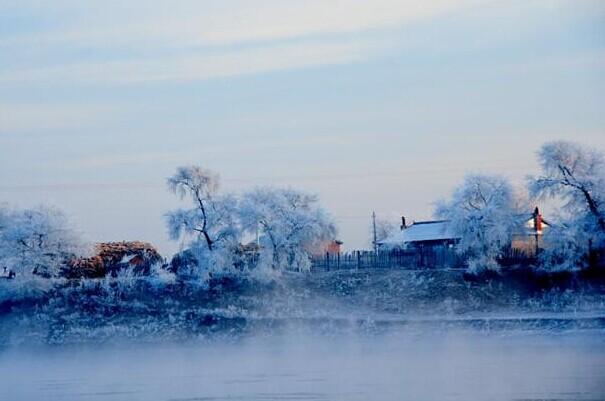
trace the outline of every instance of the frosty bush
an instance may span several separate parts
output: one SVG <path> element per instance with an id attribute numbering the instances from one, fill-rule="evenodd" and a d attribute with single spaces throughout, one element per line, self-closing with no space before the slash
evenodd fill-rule
<path id="1" fill-rule="evenodd" d="M 501 256 L 503 249 L 509 246 L 513 235 L 519 228 L 519 211 L 518 202 L 511 185 L 507 180 L 500 176 L 470 175 L 464 178 L 463 184 L 455 190 L 451 200 L 439 202 L 436 211 L 436 216 L 449 220 L 453 230 L 461 237 L 457 248 L 458 252 L 468 257 L 469 269 L 472 273 L 484 270 L 499 270 L 497 258 Z"/>
<path id="2" fill-rule="evenodd" d="M 563 271 L 572 270 L 580 267 L 587 262 L 587 258 L 590 251 L 589 246 L 591 234 L 590 232 L 576 230 L 564 223 L 565 217 L 557 220 L 557 225 L 551 226 L 544 236 L 544 243 L 547 244 L 546 248 L 540 255 L 541 267 L 547 270 L 554 271 Z"/>
<path id="3" fill-rule="evenodd" d="M 12 209 L 4 205 L 0 210 L 0 264 L 14 271 L 19 275 L 35 274 L 47 277 L 57 276 L 68 260 L 78 256 L 84 256 L 90 252 L 89 247 L 84 244 L 76 233 L 68 224 L 66 216 L 59 210 L 47 207 L 38 207 L 30 209 Z"/>

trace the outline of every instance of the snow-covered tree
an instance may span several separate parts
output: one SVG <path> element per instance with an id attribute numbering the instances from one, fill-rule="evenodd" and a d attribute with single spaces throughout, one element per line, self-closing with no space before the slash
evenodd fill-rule
<path id="1" fill-rule="evenodd" d="M 551 271 L 562 271 L 571 270 L 586 265 L 589 261 L 590 246 L 593 233 L 589 231 L 579 229 L 574 225 L 578 222 L 572 222 L 566 217 L 559 217 L 550 220 L 556 222 L 545 233 L 542 241 L 546 248 L 540 253 L 541 267 Z"/>
<path id="2" fill-rule="evenodd" d="M 378 242 L 386 239 L 399 230 L 399 228 L 393 221 L 386 219 L 380 218 L 376 218 L 375 227 L 376 225 L 376 241 Z M 374 232 L 374 227 L 373 223 L 370 227 L 371 241 L 373 241 Z"/>
<path id="3" fill-rule="evenodd" d="M 573 142 L 556 141 L 544 144 L 538 153 L 542 174 L 537 177 L 529 177 L 530 192 L 533 196 L 541 198 L 554 198 L 562 201 L 564 214 L 557 222 L 558 229 L 551 230 L 548 240 L 551 244 L 546 255 L 548 262 L 560 269 L 565 264 L 569 267 L 575 267 L 605 248 L 605 157 L 602 153 Z"/>
<path id="4" fill-rule="evenodd" d="M 317 197 L 303 192 L 291 189 L 258 188 L 245 194 L 242 199 L 240 209 L 240 215 L 241 221 L 247 232 L 254 235 L 258 232 L 261 247 L 259 264 L 278 270 L 292 269 L 297 270 L 308 270 L 310 266 L 310 255 L 319 250 L 329 241 L 334 240 L 336 233 L 335 225 L 325 211 L 319 206 Z"/>
<path id="5" fill-rule="evenodd" d="M 13 209 L 3 206 L 0 210 L 0 263 L 18 274 L 35 274 L 49 277 L 58 275 L 67 262 L 74 257 L 86 255 L 90 251 L 74 230 L 70 228 L 66 216 L 59 210 L 47 207 L 40 207 L 29 209 Z"/>
<path id="6" fill-rule="evenodd" d="M 435 213 L 438 217 L 450 220 L 451 228 L 460 236 L 460 242 L 457 248 L 458 252 L 468 257 L 470 271 L 475 272 L 486 270 L 499 270 L 497 260 L 503 250 L 510 245 L 513 235 L 519 228 L 519 206 L 512 187 L 506 179 L 500 176 L 478 175 L 468 175 L 461 186 L 455 189 L 451 200 L 439 202 Z"/>
<path id="7" fill-rule="evenodd" d="M 197 166 L 178 167 L 175 174 L 167 180 L 168 188 L 182 199 L 189 198 L 192 206 L 188 208 L 180 208 L 170 212 L 166 215 L 170 237 L 175 240 L 183 239 L 188 241 L 188 246 L 198 258 L 201 266 L 206 270 L 223 270 L 232 267 L 234 262 L 235 248 L 239 243 L 239 231 L 237 221 L 237 199 L 230 195 L 222 195 L 218 193 L 220 181 L 217 174 Z"/>

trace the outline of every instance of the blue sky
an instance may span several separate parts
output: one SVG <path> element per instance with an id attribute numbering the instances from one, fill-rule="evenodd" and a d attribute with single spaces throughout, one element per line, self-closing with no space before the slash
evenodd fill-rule
<path id="1" fill-rule="evenodd" d="M 536 172 L 534 153 L 544 140 L 573 139 L 605 150 L 605 4 L 601 1 L 448 1 L 375 0 L 371 1 L 127 1 L 21 0 L 0 2 L 0 201 L 20 206 L 49 203 L 62 207 L 90 240 L 142 239 L 152 241 L 168 254 L 179 246 L 168 241 L 162 214 L 179 203 L 165 189 L 164 180 L 178 165 L 194 163 L 220 172 L 226 190 L 241 191 L 256 185 L 284 185 L 316 192 L 335 217 L 348 248 L 367 246 L 370 212 L 396 220 L 401 213 L 415 220 L 430 218 L 434 200 L 447 195 L 466 172 L 500 172 L 522 185 L 524 175 Z"/>

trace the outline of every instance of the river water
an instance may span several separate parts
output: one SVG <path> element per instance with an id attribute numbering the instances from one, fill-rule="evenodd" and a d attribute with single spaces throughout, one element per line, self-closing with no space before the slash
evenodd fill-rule
<path id="1" fill-rule="evenodd" d="M 365 272 L 293 277 L 276 284 L 261 286 L 254 282 L 248 287 L 225 288 L 211 293 L 187 288 L 170 292 L 163 288 L 106 286 L 65 289 L 37 306 L 16 308 L 0 316 L 0 401 L 80 400 L 119 401 L 303 400 L 382 401 L 502 400 L 537 401 L 605 400 L 605 291 L 594 288 L 530 293 L 504 283 L 471 284 L 456 272 L 432 272 L 386 271 L 379 274 Z"/>
<path id="2" fill-rule="evenodd" d="M 110 345 L 67 345 L 6 348 L 0 352 L 1 400 L 145 400 L 181 401 L 222 400 L 561 400 L 605 400 L 605 333 L 599 328 L 561 330 L 516 328 L 493 330 L 482 328 L 445 328 L 439 324 L 429 324 L 413 330 L 408 324 L 371 333 L 337 331 L 317 333 L 307 330 L 281 329 L 276 332 L 182 343 L 114 343 Z"/>

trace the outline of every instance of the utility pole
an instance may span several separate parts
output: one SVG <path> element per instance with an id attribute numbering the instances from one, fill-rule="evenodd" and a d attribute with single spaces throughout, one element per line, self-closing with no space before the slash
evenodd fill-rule
<path id="1" fill-rule="evenodd" d="M 373 239 L 374 253 L 377 254 L 377 239 L 376 220 L 376 215 L 374 211 L 373 210 L 372 216 L 373 234 Z"/>

